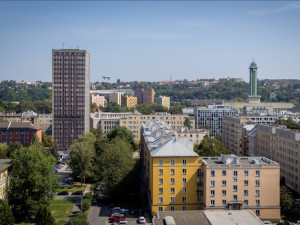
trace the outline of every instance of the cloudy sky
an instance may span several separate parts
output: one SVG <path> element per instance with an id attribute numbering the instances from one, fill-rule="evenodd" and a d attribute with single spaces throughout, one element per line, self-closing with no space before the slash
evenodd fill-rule
<path id="1" fill-rule="evenodd" d="M 248 68 L 253 58 L 258 65 L 258 75 L 259 79 L 272 78 L 300 78 L 300 2 L 276 1 L 187 1 L 90 1 L 86 2 L 78 1 L 57 2 L 27 1 L 18 2 L 0 1 L 0 74 L 1 80 L 13 79 L 19 81 L 23 79 L 30 81 L 38 80 L 51 81 L 51 50 L 63 48 L 78 48 L 88 50 L 91 55 L 91 81 L 101 81 L 103 76 L 111 76 L 114 83 L 118 77 L 123 81 L 155 81 L 172 79 L 183 79 L 194 80 L 204 78 L 240 77 L 248 81 Z"/>

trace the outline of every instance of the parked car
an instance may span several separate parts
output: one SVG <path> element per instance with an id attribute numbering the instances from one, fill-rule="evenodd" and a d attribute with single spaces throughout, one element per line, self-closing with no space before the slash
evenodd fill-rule
<path id="1" fill-rule="evenodd" d="M 121 221 L 117 224 L 122 225 L 127 225 L 129 223 L 126 221 Z"/>
<path id="2" fill-rule="evenodd" d="M 53 173 L 57 173 L 58 171 L 58 169 L 56 168 L 54 168 Z"/>
<path id="3" fill-rule="evenodd" d="M 58 195 L 69 195 L 68 191 L 63 191 L 58 193 L 56 194 Z"/>
<path id="4" fill-rule="evenodd" d="M 263 221 L 264 224 L 273 224 L 269 221 Z"/>
<path id="5" fill-rule="evenodd" d="M 73 192 L 72 195 L 83 195 L 83 191 L 75 191 L 77 192 Z"/>
<path id="6" fill-rule="evenodd" d="M 146 222 L 144 217 L 142 216 L 141 215 L 138 219 L 138 223 L 141 224 L 145 224 Z"/>

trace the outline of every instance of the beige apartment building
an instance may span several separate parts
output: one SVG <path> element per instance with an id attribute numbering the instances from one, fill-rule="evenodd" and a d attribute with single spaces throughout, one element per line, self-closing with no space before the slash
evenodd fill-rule
<path id="1" fill-rule="evenodd" d="M 279 164 L 264 157 L 240 157 L 233 155 L 221 155 L 221 157 L 202 157 L 203 165 L 203 202 L 205 210 L 239 210 L 243 209 L 250 210 L 261 219 L 276 220 L 280 220 L 280 169 Z"/>
<path id="2" fill-rule="evenodd" d="M 170 97 L 164 96 L 160 96 L 156 99 L 156 103 L 165 107 L 169 109 L 170 107 Z"/>
<path id="3" fill-rule="evenodd" d="M 110 93 L 109 96 L 109 103 L 114 102 L 115 102 L 119 105 L 121 106 L 122 98 L 122 93 L 118 92 L 114 92 L 116 93 Z"/>
<path id="4" fill-rule="evenodd" d="M 125 95 L 127 96 L 122 96 L 122 106 L 125 106 L 130 109 L 131 108 L 135 108 L 137 104 L 137 97 L 135 97 L 131 95 Z"/>
<path id="5" fill-rule="evenodd" d="M 177 130 L 177 135 L 180 137 L 187 137 L 189 141 L 191 141 L 195 144 L 199 144 L 203 139 L 205 135 L 208 135 L 209 137 L 209 130 L 203 129 L 189 129 L 186 127 L 182 127 Z"/>
<path id="6" fill-rule="evenodd" d="M 300 161 L 300 130 L 295 130 L 289 129 L 283 126 L 257 125 L 257 154 L 263 156 L 267 157 L 279 163 L 280 165 L 280 175 L 285 178 L 285 182 L 288 187 L 300 193 L 300 173 L 299 175 L 300 167 L 299 169 Z"/>
<path id="7" fill-rule="evenodd" d="M 105 96 L 97 95 L 91 95 L 91 99 L 90 97 L 91 103 L 93 103 L 97 105 L 97 107 L 103 107 L 103 109 L 106 105 L 107 103 L 107 99 L 106 101 Z"/>
<path id="8" fill-rule="evenodd" d="M 194 118 L 190 117 L 187 115 L 181 115 L 179 114 L 173 115 L 165 113 L 157 113 L 153 115 L 142 115 L 144 114 L 138 115 L 133 114 L 131 115 L 127 115 L 124 117 L 120 118 L 120 126 L 122 126 L 126 127 L 133 132 L 134 138 L 135 141 L 139 141 L 141 137 L 140 127 L 144 122 L 144 124 L 148 121 L 146 120 L 150 120 L 154 119 L 163 121 L 168 124 L 173 128 L 171 129 L 177 130 L 184 126 L 184 124 L 185 118 L 189 118 L 191 122 L 191 129 L 194 129 L 195 123 L 195 122 Z"/>

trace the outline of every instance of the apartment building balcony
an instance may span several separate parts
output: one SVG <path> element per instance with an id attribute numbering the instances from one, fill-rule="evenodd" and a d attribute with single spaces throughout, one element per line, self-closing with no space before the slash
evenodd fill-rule
<path id="1" fill-rule="evenodd" d="M 197 186 L 202 186 L 203 185 L 202 181 L 198 181 L 197 184 Z"/>

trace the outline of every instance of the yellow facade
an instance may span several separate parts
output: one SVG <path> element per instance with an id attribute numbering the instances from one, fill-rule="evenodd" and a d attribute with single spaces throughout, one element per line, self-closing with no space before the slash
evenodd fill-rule
<path id="1" fill-rule="evenodd" d="M 5 199 L 7 196 L 8 184 L 9 172 L 11 167 L 10 162 L 11 164 L 11 160 L 7 159 L 0 159 L 0 199 Z"/>
<path id="2" fill-rule="evenodd" d="M 156 101 L 156 103 L 161 105 L 169 109 L 170 107 L 170 97 L 164 96 L 159 96 Z"/>
<path id="3" fill-rule="evenodd" d="M 129 96 L 123 96 L 122 99 L 122 106 L 125 106 L 129 108 L 135 108 L 137 104 L 137 97 L 135 97 L 131 95 Z"/>

